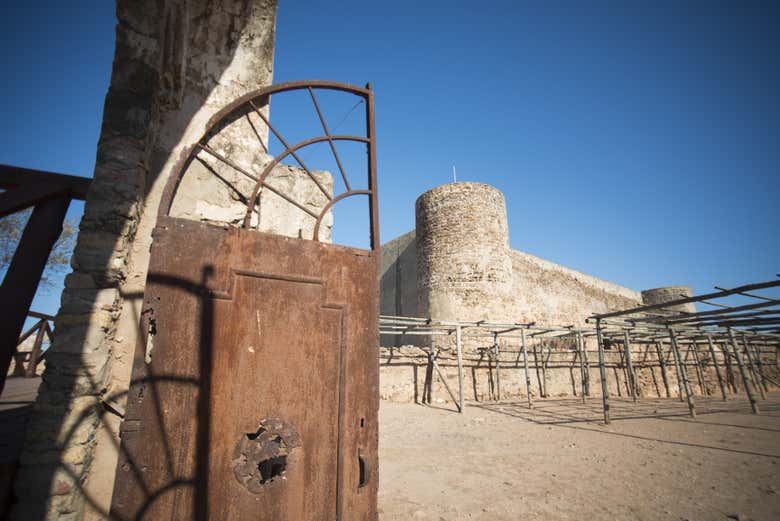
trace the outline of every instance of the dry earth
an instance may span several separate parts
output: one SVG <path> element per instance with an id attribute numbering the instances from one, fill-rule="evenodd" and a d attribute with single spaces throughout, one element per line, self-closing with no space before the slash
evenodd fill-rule
<path id="1" fill-rule="evenodd" d="M 675 400 L 645 400 L 636 405 L 624 400 L 612 400 L 613 423 L 604 426 L 598 398 L 585 405 L 575 399 L 552 399 L 536 403 L 531 411 L 525 402 L 467 403 L 463 415 L 446 409 L 409 404 L 382 402 L 380 410 L 380 482 L 379 501 L 381 521 L 431 520 L 435 521 L 544 519 L 551 520 L 780 520 L 780 393 L 772 393 L 767 401 L 760 401 L 761 415 L 753 415 L 743 394 L 727 402 L 698 398 L 698 419 L 687 417 L 687 406 Z"/>

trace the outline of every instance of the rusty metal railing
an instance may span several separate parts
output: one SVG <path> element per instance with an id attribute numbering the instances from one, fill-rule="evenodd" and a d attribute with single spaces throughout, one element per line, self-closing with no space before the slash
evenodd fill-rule
<path id="1" fill-rule="evenodd" d="M 51 340 L 53 329 L 52 325 L 54 317 L 46 314 L 30 311 L 27 316 L 38 319 L 37 322 L 20 336 L 13 356 L 14 362 L 14 368 L 13 375 L 31 378 L 37 376 L 37 367 L 46 354 L 43 350 L 43 344 L 47 337 Z M 35 334 L 34 342 L 30 351 L 25 351 L 21 350 L 27 340 Z"/>
<path id="2" fill-rule="evenodd" d="M 0 287 L 0 386 L 0 394 L 4 388 L 6 376 L 33 299 L 50 253 L 60 235 L 67 210 L 72 199 L 84 200 L 92 179 L 5 165 L 0 165 L 0 189 L 6 190 L 0 194 L 0 218 L 30 207 L 34 208 Z"/>

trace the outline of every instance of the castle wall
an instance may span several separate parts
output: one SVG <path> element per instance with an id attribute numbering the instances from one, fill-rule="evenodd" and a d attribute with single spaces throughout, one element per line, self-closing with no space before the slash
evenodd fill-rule
<path id="1" fill-rule="evenodd" d="M 499 190 L 481 183 L 452 183 L 435 188 L 421 195 L 416 204 L 416 229 L 385 244 L 382 250 L 381 310 L 383 314 L 428 317 L 448 320 L 530 322 L 539 324 L 585 326 L 587 318 L 593 314 L 639 306 L 651 299 L 679 298 L 679 293 L 691 288 L 662 288 L 642 293 L 509 248 L 505 201 Z M 434 342 L 441 351 L 439 363 L 451 388 L 458 388 L 454 357 L 454 337 L 384 335 L 379 340 L 386 349 L 381 350 L 380 392 L 384 399 L 411 401 L 420 398 L 427 371 L 427 355 L 418 347 Z M 580 393 L 580 372 L 573 339 L 550 341 L 529 338 L 528 344 L 534 396 L 571 396 Z M 463 337 L 466 398 L 480 400 L 495 398 L 497 389 L 496 363 L 491 354 L 492 338 Z M 506 396 L 525 397 L 526 391 L 519 339 L 499 339 L 502 393 Z M 655 347 L 637 346 L 637 379 L 647 395 L 665 395 L 660 366 L 641 365 L 654 357 Z M 628 394 L 626 368 L 618 348 L 605 352 L 608 368 L 608 383 L 611 393 L 617 396 Z M 592 363 L 591 382 L 599 382 L 595 341 L 591 338 L 585 341 Z M 443 386 L 433 392 L 442 401 L 450 400 Z M 674 389 L 677 375 L 668 370 L 667 381 Z M 705 384 L 712 386 L 712 380 L 705 377 Z M 416 287 L 410 283 L 416 273 Z"/>
<path id="2" fill-rule="evenodd" d="M 405 316 L 418 316 L 416 233 L 412 230 L 383 245 L 381 249 L 380 288 L 380 313 L 384 315 Z"/>
<path id="3" fill-rule="evenodd" d="M 472 299 L 465 306 L 463 297 L 459 295 L 452 297 L 452 292 L 442 291 L 436 298 L 456 298 L 461 314 L 447 315 L 440 318 L 467 320 L 466 312 L 483 305 L 473 320 L 485 319 L 492 321 L 531 322 L 554 325 L 585 325 L 585 319 L 592 314 L 642 305 L 642 293 L 574 270 L 520 251 L 508 250 L 507 257 L 511 262 L 511 292 L 497 295 L 483 290 L 467 293 Z M 419 300 L 417 285 L 412 282 L 422 276 L 416 270 L 418 260 L 416 233 L 412 230 L 382 246 L 381 291 L 381 314 L 391 315 L 428 317 L 424 304 L 416 305 Z M 414 342 L 410 337 L 401 342 L 394 337 L 384 339 L 396 346 Z M 457 270 L 456 260 L 448 264 L 441 262 L 444 268 Z M 439 276 L 446 279 L 448 275 L 441 270 Z M 501 305 L 500 313 L 492 313 L 490 313 Z M 436 236 L 436 243 L 444 240 Z M 460 244 L 464 249 L 470 246 Z"/>
<path id="4" fill-rule="evenodd" d="M 508 225 L 504 198 L 500 191 L 489 185 L 478 183 L 451 183 L 434 188 L 421 195 L 416 201 L 416 229 L 418 310 L 421 315 L 438 319 L 485 320 L 506 320 L 512 317 L 512 268 L 509 253 Z"/>
<path id="5" fill-rule="evenodd" d="M 511 254 L 513 275 L 513 303 L 517 316 L 515 322 L 526 322 L 535 321 L 540 324 L 584 326 L 586 318 L 595 313 L 602 313 L 613 310 L 630 308 L 642 305 L 642 298 L 639 292 L 618 285 L 565 267 L 523 252 L 513 250 Z"/>
<path id="6" fill-rule="evenodd" d="M 645 290 L 641 291 L 643 304 L 648 305 L 659 304 L 692 296 L 692 289 L 687 286 L 668 286 Z M 689 303 L 687 304 L 681 304 L 662 309 L 668 311 L 696 313 L 695 303 Z"/>

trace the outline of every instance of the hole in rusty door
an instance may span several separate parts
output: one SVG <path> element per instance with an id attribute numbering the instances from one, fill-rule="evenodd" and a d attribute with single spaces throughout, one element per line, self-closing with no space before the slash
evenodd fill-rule
<path id="1" fill-rule="evenodd" d="M 273 457 L 260 462 L 258 465 L 258 469 L 261 477 L 260 484 L 264 484 L 271 481 L 276 477 L 283 475 L 285 471 L 287 462 L 287 458 L 286 454 L 281 456 Z"/>
<path id="2" fill-rule="evenodd" d="M 260 493 L 264 487 L 276 481 L 277 479 L 286 480 L 285 474 L 287 469 L 288 457 L 292 451 L 301 446 L 300 436 L 292 426 L 282 420 L 275 418 L 261 420 L 256 432 L 246 432 L 238 442 L 235 448 L 232 463 L 234 475 L 239 482 L 252 493 Z"/>

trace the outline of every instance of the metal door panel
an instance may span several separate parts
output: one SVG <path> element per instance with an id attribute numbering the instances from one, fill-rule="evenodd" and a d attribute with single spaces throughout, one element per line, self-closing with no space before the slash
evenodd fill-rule
<path id="1" fill-rule="evenodd" d="M 114 514 L 124 518 L 163 519 L 337 519 L 371 519 L 376 485 L 377 394 L 376 340 L 378 309 L 376 289 L 377 256 L 370 252 L 236 229 L 227 229 L 166 217 L 157 231 L 144 308 L 145 325 L 154 333 L 137 349 L 131 395 L 121 437 L 127 453 L 121 457 L 119 474 L 129 486 L 118 488 L 114 501 Z M 270 481 L 259 493 L 251 492 L 235 478 L 232 465 L 235 446 L 243 436 L 257 432 L 260 420 L 277 417 L 293 427 L 301 437 L 301 446 L 291 450 L 283 480 Z M 360 487 L 361 458 L 366 486 Z"/>
<path id="2" fill-rule="evenodd" d="M 379 259 L 372 90 L 328 82 L 290 82 L 251 93 L 222 110 L 209 124 L 208 135 L 219 130 L 223 118 L 228 118 L 274 93 L 308 89 L 327 135 L 288 147 L 273 164 L 309 143 L 347 139 L 367 143 L 369 172 L 367 190 L 351 189 L 334 198 L 315 216 L 314 240 L 288 238 L 251 230 L 249 217 L 272 165 L 263 170 L 248 205 L 244 228 L 224 228 L 167 216 L 180 177 L 204 143 L 194 144 L 167 185 L 155 230 L 127 409 L 121 432 L 121 448 L 111 512 L 116 519 L 178 520 L 376 520 L 377 470 Z M 319 243 L 318 225 L 334 203 L 353 195 L 369 195 L 371 251 Z M 367 136 L 330 136 L 315 98 L 314 88 L 344 91 L 366 99 Z"/>

